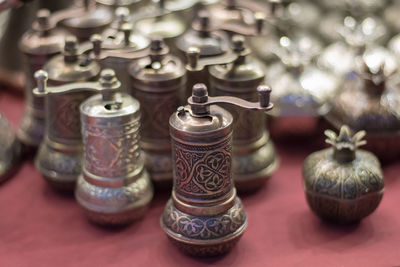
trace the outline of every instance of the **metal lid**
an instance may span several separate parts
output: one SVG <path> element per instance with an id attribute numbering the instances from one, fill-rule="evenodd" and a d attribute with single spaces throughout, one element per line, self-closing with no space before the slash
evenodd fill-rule
<path id="1" fill-rule="evenodd" d="M 193 22 L 192 28 L 185 33 L 177 40 L 176 45 L 182 52 L 186 52 L 189 48 L 194 46 L 199 48 L 200 52 L 199 57 L 213 56 L 218 55 L 224 53 L 228 50 L 228 37 L 226 33 L 222 31 L 210 30 L 210 22 L 208 12 L 203 10 L 199 12 L 197 21 Z"/>
<path id="2" fill-rule="evenodd" d="M 59 55 L 54 57 L 48 61 L 48 63 L 44 66 L 44 70 L 48 72 L 48 76 L 50 81 L 54 83 L 61 83 L 81 81 L 86 81 L 95 78 L 100 72 L 100 67 L 97 62 L 93 61 L 87 56 L 78 54 L 78 48 L 77 41 L 75 37 L 70 36 L 65 39 L 64 51 L 63 55 Z"/>
<path id="3" fill-rule="evenodd" d="M 244 38 L 241 36 L 234 36 L 232 40 L 232 45 L 234 52 L 239 53 L 244 53 L 244 56 L 239 56 L 237 60 L 232 63 L 220 65 L 210 66 L 209 71 L 211 77 L 214 81 L 222 84 L 224 88 L 218 88 L 220 89 L 235 90 L 239 89 L 236 87 L 245 87 L 249 90 L 254 91 L 254 87 L 258 86 L 260 82 L 264 79 L 265 75 L 265 66 L 261 62 L 254 58 L 247 56 L 248 52 L 244 44 Z"/>
<path id="4" fill-rule="evenodd" d="M 134 87 L 140 89 L 154 91 L 162 90 L 160 91 L 170 90 L 169 86 L 173 86 L 184 81 L 186 70 L 180 59 L 174 56 L 170 55 L 158 54 L 165 49 L 165 43 L 160 38 L 154 38 L 151 43 L 149 56 L 138 60 L 132 63 L 129 68 L 129 73 L 135 80 Z M 146 86 L 140 86 L 142 85 L 148 85 Z"/>
<path id="5" fill-rule="evenodd" d="M 100 32 L 108 25 L 112 22 L 113 18 L 113 14 L 109 8 L 103 7 L 97 7 L 93 8 L 87 7 L 87 11 L 85 15 L 65 20 L 63 23 L 68 29 L 74 35 L 81 39 L 87 39 L 93 34 Z"/>
<path id="6" fill-rule="evenodd" d="M 63 30 L 52 27 L 49 22 L 50 16 L 50 11 L 46 9 L 42 9 L 37 12 L 37 16 L 36 20 L 33 25 L 32 29 L 25 33 L 21 38 L 19 42 L 19 46 L 20 50 L 24 53 L 36 55 L 45 55 L 54 54 L 62 51 L 66 34 L 67 33 Z"/>
<path id="7" fill-rule="evenodd" d="M 134 48 L 136 50 L 140 50 L 146 48 L 150 44 L 150 40 L 146 37 L 142 35 L 132 31 L 133 27 L 131 22 L 129 22 L 129 16 L 130 14 L 129 9 L 122 7 L 116 9 L 115 14 L 116 19 L 111 24 L 107 29 L 102 32 L 103 40 L 102 47 L 105 49 L 119 49 L 127 47 Z"/>
<path id="8" fill-rule="evenodd" d="M 186 29 L 186 25 L 183 20 L 183 19 L 176 15 L 172 13 L 167 13 L 169 14 L 159 15 L 161 16 L 139 19 L 135 24 L 135 29 L 146 36 L 152 37 L 153 36 L 159 36 L 165 39 L 174 38 L 183 34 Z"/>
<path id="9" fill-rule="evenodd" d="M 228 137 L 232 130 L 233 117 L 227 110 L 215 105 L 211 105 L 209 114 L 201 116 L 195 116 L 191 114 L 190 106 L 184 107 L 179 107 L 177 112 L 171 115 L 169 122 L 171 135 L 176 138 L 186 141 L 196 141 L 200 143 L 205 142 L 209 144 L 211 140 L 217 140 L 221 138 Z"/>
<path id="10" fill-rule="evenodd" d="M 217 21 L 220 23 L 235 23 L 245 25 L 250 25 L 255 23 L 254 14 L 252 10 L 245 8 L 246 4 L 240 6 L 234 1 L 225 1 L 228 3 L 222 3 L 214 5 L 207 6 L 207 10 L 210 12 L 212 19 Z M 257 11 L 263 12 L 263 10 L 259 10 Z"/>
<path id="11" fill-rule="evenodd" d="M 122 126 L 123 124 L 128 123 L 134 119 L 140 117 L 140 105 L 138 101 L 134 98 L 127 94 L 123 93 L 116 93 L 111 101 L 106 101 L 104 100 L 101 94 L 96 95 L 91 97 L 81 104 L 80 109 L 82 121 L 88 124 L 94 124 L 98 126 L 102 125 L 105 127 L 110 128 L 110 122 L 114 125 L 118 125 Z M 102 120 L 92 120 L 97 118 Z"/>

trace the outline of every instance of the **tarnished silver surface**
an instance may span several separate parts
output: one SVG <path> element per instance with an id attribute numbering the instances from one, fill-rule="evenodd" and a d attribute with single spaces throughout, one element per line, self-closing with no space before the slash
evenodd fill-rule
<path id="1" fill-rule="evenodd" d="M 140 106 L 137 100 L 126 94 L 117 93 L 109 100 L 104 100 L 102 95 L 96 95 L 83 102 L 80 108 L 84 151 L 83 174 L 79 177 L 75 195 L 79 204 L 93 221 L 100 224 L 111 225 L 127 224 L 143 216 L 153 196 L 153 191 L 149 176 L 144 168 L 144 164 L 141 154 L 139 140 L 140 116 Z"/>
<path id="2" fill-rule="evenodd" d="M 215 104 L 231 104 L 247 109 L 269 111 L 273 106 L 269 101 L 270 90 L 264 86 L 258 88 L 259 96 L 259 103 L 251 102 L 230 96 L 209 97 L 204 84 L 198 84 L 193 87 L 193 94 L 188 100 L 189 105 L 185 107 L 179 107 L 177 112 L 173 113 L 169 120 L 172 143 L 172 153 L 174 172 L 174 184 L 171 198 L 165 207 L 161 220 L 161 226 L 171 241 L 186 253 L 197 256 L 214 256 L 228 252 L 240 238 L 247 225 L 247 217 L 241 202 L 237 197 L 232 176 L 232 128 L 233 118 L 231 114 Z"/>
<path id="3" fill-rule="evenodd" d="M 131 54 L 149 47 L 150 43 L 150 39 L 139 33 L 133 30 L 133 27 L 129 17 L 130 15 L 129 10 L 125 8 L 118 8 L 115 12 L 116 19 L 114 21 L 101 35 L 103 40 L 102 43 L 102 49 L 114 51 L 116 50 L 121 51 L 121 53 Z M 117 77 L 122 82 L 122 92 L 130 93 L 131 83 L 130 77 L 128 69 L 130 63 L 131 64 L 133 60 L 128 58 L 116 57 L 109 57 L 99 61 L 102 68 L 110 68 L 116 71 Z"/>
<path id="4" fill-rule="evenodd" d="M 149 52 L 147 56 L 132 63 L 129 69 L 131 80 L 130 94 L 136 97 L 141 103 L 142 122 L 141 133 L 141 145 L 144 153 L 146 170 L 148 170 L 151 178 L 157 186 L 165 185 L 170 188 L 172 181 L 172 172 L 171 147 L 168 121 L 170 116 L 183 101 L 183 95 L 185 90 L 186 80 L 186 71 L 183 64 L 180 59 L 170 54 L 164 54 L 165 45 L 161 39 L 156 38 L 152 40 Z"/>
<path id="5" fill-rule="evenodd" d="M 345 76 L 354 70 L 355 66 L 356 58 L 363 55 L 365 59 L 369 61 L 369 65 L 374 63 L 370 62 L 378 62 L 374 64 L 379 64 L 384 57 L 387 62 L 388 68 L 392 68 L 396 61 L 384 47 L 379 45 L 379 43 L 385 43 L 388 38 L 387 30 L 384 24 L 376 17 L 370 16 L 358 21 L 352 17 L 345 17 L 343 25 L 337 29 L 343 40 L 330 44 L 321 54 L 318 59 L 318 65 L 332 72 L 341 77 Z"/>
<path id="6" fill-rule="evenodd" d="M 179 6 L 175 8 L 168 6 L 175 1 L 168 1 L 161 0 L 155 5 L 151 5 L 144 7 L 133 14 L 135 18 L 134 21 L 135 30 L 140 33 L 150 38 L 153 37 L 162 37 L 174 55 L 180 55 L 176 45 L 177 38 L 183 34 L 187 27 L 187 25 L 183 15 L 174 11 L 185 10 L 184 5 L 181 10 Z M 188 1 L 176 1 L 184 4 L 186 2 L 193 2 L 190 0 Z"/>
<path id="7" fill-rule="evenodd" d="M 33 95 L 33 89 L 36 85 L 34 74 L 37 70 L 41 69 L 48 60 L 53 56 L 60 53 L 63 49 L 65 36 L 68 34 L 65 31 L 55 27 L 50 23 L 51 17 L 50 12 L 45 9 L 41 9 L 37 14 L 37 18 L 31 29 L 22 36 L 19 42 L 19 48 L 23 55 L 24 59 L 24 68 L 26 80 L 25 91 L 25 110 L 20 122 L 19 128 L 17 134 L 19 139 L 27 146 L 37 148 L 43 139 L 45 132 L 45 106 L 44 99 Z"/>
<path id="8" fill-rule="evenodd" d="M 39 151 L 35 159 L 35 166 L 50 183 L 52 185 L 58 189 L 72 191 L 75 186 L 75 182 L 81 172 L 82 151 L 81 128 L 79 116 L 79 105 L 91 94 L 85 91 L 76 90 L 69 92 L 67 91 L 60 94 L 47 94 L 44 96 L 46 115 L 46 129 L 44 141 L 41 143 Z M 86 56 L 79 55 L 76 40 L 75 38 L 68 38 L 66 41 L 63 55 L 56 56 L 49 61 L 43 68 L 48 72 L 49 84 L 53 86 L 76 82 L 83 82 L 96 79 L 100 71 L 99 65 L 95 62 L 90 61 Z"/>
<path id="9" fill-rule="evenodd" d="M 303 175 L 304 187 L 308 204 L 314 213 L 324 219 L 338 223 L 351 223 L 356 222 L 371 214 L 378 206 L 384 193 L 384 183 L 383 174 L 378 159 L 371 153 L 364 150 L 358 150 L 359 146 L 366 143 L 362 139 L 366 132 L 359 132 L 352 136 L 350 130 L 347 126 L 342 126 L 339 135 L 331 131 L 326 131 L 327 141 L 332 147 L 314 153 L 307 157 L 303 166 Z"/>
<path id="10" fill-rule="evenodd" d="M 352 131 L 365 130 L 367 133 L 368 149 L 372 151 L 382 160 L 388 161 L 397 158 L 399 154 L 399 150 L 398 146 L 400 138 L 400 115 L 398 108 L 400 102 L 399 87 L 399 83 L 396 76 L 388 77 L 393 73 L 394 69 L 386 68 L 385 61 L 381 61 L 373 60 L 371 65 L 365 60 L 363 64 L 358 68 L 356 78 L 347 78 L 341 89 L 331 101 L 333 107 L 326 116 L 327 120 L 337 128 L 344 124 L 348 125 Z"/>
<path id="11" fill-rule="evenodd" d="M 245 110 L 239 108 L 227 106 L 223 106 L 234 116 L 233 149 L 233 177 L 235 185 L 239 192 L 259 189 L 264 182 L 269 178 L 276 169 L 278 165 L 278 158 L 276 154 L 266 126 L 266 114 L 258 112 Z M 233 36 L 233 51 L 239 55 L 234 62 L 227 64 L 213 66 L 209 67 L 211 89 L 217 95 L 226 95 L 238 97 L 250 101 L 256 101 L 258 98 L 257 87 L 264 81 L 266 67 L 259 61 L 250 55 L 245 50 L 247 49 L 244 43 L 244 39 L 238 36 Z"/>
<path id="12" fill-rule="evenodd" d="M 300 44 L 294 43 L 287 37 L 280 37 L 280 46 L 274 51 L 280 60 L 267 68 L 266 77 L 274 91 L 272 95 L 272 101 L 277 105 L 272 114 L 280 117 L 293 116 L 317 117 L 326 113 L 329 109 L 328 103 L 330 98 L 333 96 L 339 87 L 340 81 L 335 75 L 320 69 L 311 62 L 313 54 L 308 52 L 307 49 L 297 48 Z"/>
<path id="13" fill-rule="evenodd" d="M 102 32 L 113 20 L 113 14 L 111 9 L 104 6 L 97 6 L 95 2 L 96 1 L 78 0 L 79 4 L 85 9 L 85 13 L 77 15 L 64 21 L 63 22 L 64 27 L 81 41 L 88 41 L 91 35 Z"/>

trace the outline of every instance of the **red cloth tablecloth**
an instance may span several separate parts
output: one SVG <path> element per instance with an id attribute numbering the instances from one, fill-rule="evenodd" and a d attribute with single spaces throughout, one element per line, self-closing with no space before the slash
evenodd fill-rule
<path id="1" fill-rule="evenodd" d="M 157 194 L 145 218 L 126 228 L 116 230 L 100 228 L 88 222 L 72 197 L 57 194 L 47 185 L 33 165 L 32 160 L 26 160 L 16 174 L 8 181 L 0 186 L 0 266 L 58 266 L 208 266 L 212 265 L 229 266 L 400 266 L 400 167 L 399 163 L 384 167 L 386 190 L 382 202 L 377 211 L 357 225 L 349 226 L 335 226 L 322 222 L 309 210 L 304 197 L 301 179 L 301 168 L 304 158 L 315 149 L 304 144 L 294 147 L 283 144 L 276 144 L 281 158 L 281 166 L 265 187 L 254 194 L 242 197 L 248 216 L 248 228 L 237 246 L 226 256 L 210 259 L 197 259 L 184 255 L 169 242 L 159 225 L 159 218 L 170 193 Z M 22 99 L 0 91 L 0 111 L 8 117 L 12 124 L 16 127 L 22 113 L 23 105 Z"/>

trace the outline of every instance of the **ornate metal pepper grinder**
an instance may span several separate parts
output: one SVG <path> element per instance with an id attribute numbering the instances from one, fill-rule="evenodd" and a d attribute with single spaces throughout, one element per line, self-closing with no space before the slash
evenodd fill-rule
<path id="1" fill-rule="evenodd" d="M 180 55 L 175 45 L 177 38 L 183 34 L 187 28 L 187 24 L 184 20 L 184 16 L 177 14 L 180 9 L 181 8 L 175 9 L 174 4 L 168 5 L 169 2 L 180 2 L 184 4 L 186 2 L 195 2 L 190 0 L 178 1 L 159 0 L 154 2 L 148 6 L 146 6 L 134 13 L 133 13 L 135 29 L 138 32 L 150 38 L 153 37 L 158 36 L 162 37 L 174 55 Z M 191 5 L 183 5 L 182 8 L 187 9 L 191 7 Z"/>
<path id="2" fill-rule="evenodd" d="M 172 141 L 172 152 L 174 172 L 174 184 L 171 198 L 167 204 L 161 219 L 161 225 L 171 241 L 186 253 L 197 256 L 212 256 L 226 253 L 234 246 L 241 236 L 247 225 L 247 217 L 240 200 L 236 195 L 236 190 L 232 178 L 232 142 L 233 116 L 217 104 L 231 104 L 245 109 L 269 111 L 274 106 L 269 102 L 270 90 L 265 86 L 258 86 L 259 103 L 250 102 L 234 97 L 208 97 L 207 89 L 204 84 L 198 84 L 193 87 L 193 95 L 188 100 L 189 106 L 181 107 L 170 118 L 169 122 Z"/>
<path id="3" fill-rule="evenodd" d="M 35 71 L 41 69 L 48 60 L 53 56 L 61 52 L 63 48 L 66 32 L 60 29 L 56 28 L 56 24 L 51 17 L 50 12 L 46 9 L 40 9 L 37 14 L 37 19 L 34 23 L 31 30 L 25 33 L 20 40 L 19 47 L 23 53 L 25 62 L 24 63 L 26 80 L 25 93 L 25 100 L 26 104 L 25 111 L 21 120 L 17 134 L 18 138 L 27 146 L 35 148 L 38 147 L 42 140 L 45 132 L 45 112 L 44 99 L 40 97 L 35 97 L 32 90 L 36 85 L 34 78 Z"/>
<path id="4" fill-rule="evenodd" d="M 205 10 L 199 10 L 197 18 L 193 22 L 191 28 L 178 38 L 176 44 L 182 55 L 185 55 L 189 48 L 194 46 L 200 49 L 199 56 L 201 58 L 220 55 L 225 53 L 229 48 L 229 39 L 227 34 L 223 31 L 217 29 L 212 21 L 210 21 L 210 14 Z"/>
<path id="5" fill-rule="evenodd" d="M 257 189 L 268 179 L 278 166 L 279 161 L 265 123 L 266 119 L 266 114 L 256 112 L 232 107 L 225 107 L 234 116 L 233 151 L 233 177 L 236 187 L 239 192 L 250 191 Z M 214 65 L 209 67 L 210 81 L 213 92 L 217 95 L 228 95 L 237 97 L 251 101 L 257 100 L 257 87 L 265 80 L 265 66 L 260 62 L 250 56 L 250 50 L 245 46 L 243 37 L 237 35 L 232 38 L 232 49 L 234 54 L 236 54 L 236 58 L 233 62 L 228 64 Z M 193 62 L 193 66 L 198 65 Z"/>
<path id="6" fill-rule="evenodd" d="M 77 178 L 81 172 L 82 149 L 82 145 L 79 115 L 79 105 L 91 94 L 85 91 L 72 90 L 61 94 L 45 94 L 46 126 L 45 138 L 41 145 L 35 160 L 36 167 L 51 185 L 58 189 L 65 190 L 73 190 Z M 65 42 L 64 55 L 54 56 L 43 68 L 48 72 L 49 84 L 52 86 L 75 82 L 83 82 L 96 79 L 100 71 L 100 68 L 97 63 L 92 61 L 85 56 L 79 55 L 76 38 L 72 37 L 68 37 Z"/>
<path id="7" fill-rule="evenodd" d="M 91 39 L 94 48 L 94 52 L 96 59 L 99 59 L 99 64 L 104 68 L 110 68 L 115 70 L 118 78 L 123 85 L 122 90 L 129 93 L 131 85 L 130 76 L 127 68 L 134 58 L 134 54 L 140 57 L 142 57 L 148 54 L 142 51 L 150 46 L 150 40 L 146 37 L 136 32 L 132 31 L 132 23 L 127 22 L 129 15 L 129 10 L 126 8 L 118 8 L 115 13 L 117 18 L 101 35 L 93 35 Z M 120 56 L 114 54 L 110 56 L 105 56 L 101 59 L 100 57 L 101 50 L 119 52 Z M 141 54 L 137 55 L 138 52 L 142 52 Z M 126 59 L 125 56 L 130 55 Z"/>
<path id="8" fill-rule="evenodd" d="M 183 101 L 182 97 L 185 90 L 186 76 L 186 71 L 184 65 L 179 58 L 171 55 L 168 48 L 161 38 L 153 38 L 147 56 L 132 63 L 129 69 L 132 83 L 131 94 L 137 98 L 141 104 L 142 123 L 141 134 L 141 146 L 143 150 L 145 158 L 145 165 L 155 185 L 162 187 L 171 186 L 172 182 L 172 173 L 171 150 L 170 138 L 168 120 L 170 116 Z"/>
<path id="9" fill-rule="evenodd" d="M 339 135 L 329 130 L 325 131 L 325 135 L 329 138 L 325 141 L 333 146 L 331 147 L 311 154 L 305 161 L 303 167 L 303 178 L 305 191 L 308 203 L 314 213 L 324 219 L 338 223 L 350 223 L 357 222 L 372 213 L 378 206 L 382 198 L 384 190 L 384 181 L 382 172 L 378 159 L 371 153 L 363 150 L 359 150 L 358 147 L 367 143 L 363 139 L 366 133 L 365 131 L 361 131 L 351 136 L 349 127 L 342 125 Z"/>
<path id="10" fill-rule="evenodd" d="M 154 37 L 151 42 L 150 47 L 143 50 L 136 51 L 126 48 L 114 50 L 101 49 L 101 39 L 97 36 L 92 37 L 94 57 L 99 60 L 111 58 L 114 60 L 120 60 L 124 66 L 128 66 L 127 62 L 132 62 L 126 71 L 130 75 L 129 89 L 124 90 L 134 96 L 140 101 L 141 105 L 142 120 L 141 137 L 141 144 L 145 157 L 145 165 L 156 185 L 162 187 L 168 186 L 172 180 L 171 152 L 168 125 L 168 118 L 181 103 L 183 94 L 185 90 L 186 76 L 186 72 L 183 64 L 180 59 L 169 54 L 169 47 L 167 47 L 161 38 Z"/>
<path id="11" fill-rule="evenodd" d="M 144 168 L 143 160 L 140 155 L 139 137 L 140 119 L 139 102 L 127 94 L 117 92 L 121 85 L 115 76 L 115 72 L 109 68 L 101 72 L 100 78 L 98 82 L 75 83 L 54 87 L 46 88 L 46 72 L 40 70 L 35 74 L 38 81 L 38 93 L 43 95 L 62 94 L 68 94 L 72 92 L 92 91 L 101 93 L 94 96 L 83 102 L 80 108 L 84 149 L 83 172 L 79 179 L 75 193 L 76 199 L 92 221 L 101 224 L 125 224 L 143 216 L 153 196 L 152 186 L 148 175 Z"/>
<path id="12" fill-rule="evenodd" d="M 100 83 L 102 87 L 101 93 L 90 98 L 83 103 L 80 108 L 84 149 L 83 175 L 79 178 L 75 194 L 77 201 L 91 220 L 99 224 L 114 225 L 126 224 L 142 217 L 147 209 L 153 196 L 153 190 L 148 173 L 145 169 L 139 143 L 140 115 L 140 105 L 138 101 L 125 93 L 109 93 L 107 89 L 115 87 L 119 83 L 115 76 L 115 72 L 110 70 L 102 70 Z"/>
<path id="13" fill-rule="evenodd" d="M 176 45 L 181 51 L 186 53 L 186 57 L 188 74 L 188 79 L 186 97 L 190 96 L 193 85 L 197 83 L 204 83 L 209 87 L 209 66 L 231 63 L 237 59 L 238 54 L 230 50 L 228 38 L 226 32 L 233 33 L 237 33 L 244 36 L 254 36 L 263 34 L 265 18 L 264 13 L 254 13 L 254 19 L 255 23 L 250 27 L 244 27 L 234 23 L 227 22 L 223 23 L 216 21 L 211 22 L 209 12 L 202 10 L 198 14 L 197 20 L 193 22 L 192 29 L 187 32 L 178 39 Z"/>

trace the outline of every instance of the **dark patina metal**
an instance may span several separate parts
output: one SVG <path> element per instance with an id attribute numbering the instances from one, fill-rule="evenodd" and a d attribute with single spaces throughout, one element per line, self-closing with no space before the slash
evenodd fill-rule
<path id="1" fill-rule="evenodd" d="M 339 135 L 329 130 L 325 131 L 325 135 L 329 138 L 325 141 L 333 146 L 331 147 L 311 154 L 305 161 L 303 167 L 303 177 L 304 185 L 307 201 L 313 212 L 323 219 L 337 223 L 352 223 L 357 222 L 369 215 L 377 208 L 382 198 L 384 190 L 384 181 L 382 172 L 378 159 L 371 153 L 364 150 L 359 150 L 358 147 L 367 143 L 363 139 L 365 135 L 365 131 L 361 131 L 351 136 L 350 129 L 346 126 L 342 126 Z"/>
<path id="2" fill-rule="evenodd" d="M 87 41 L 90 39 L 91 35 L 102 32 L 113 20 L 113 14 L 111 9 L 104 6 L 100 6 L 96 4 L 96 1 L 92 0 L 79 0 L 80 8 L 83 8 L 84 12 L 81 14 L 74 15 L 73 17 L 63 21 L 64 27 L 81 41 Z"/>
<path id="3" fill-rule="evenodd" d="M 186 71 L 183 64 L 180 59 L 168 53 L 168 48 L 160 38 L 153 38 L 147 56 L 136 61 L 131 64 L 129 71 L 131 78 L 131 88 L 130 93 L 138 99 L 141 105 L 142 122 L 141 133 L 141 146 L 143 150 L 145 159 L 145 166 L 155 184 L 161 186 L 165 185 L 170 186 L 172 181 L 172 172 L 171 149 L 168 120 L 170 116 L 183 101 L 182 97 L 185 90 L 186 78 Z"/>
<path id="4" fill-rule="evenodd" d="M 337 129 L 344 124 L 348 125 L 353 132 L 364 130 L 367 132 L 367 149 L 372 151 L 375 154 L 383 161 L 390 161 L 398 158 L 400 154 L 399 143 L 400 145 L 400 128 L 399 95 L 399 85 L 397 76 L 390 77 L 392 73 L 387 71 L 383 62 L 382 65 L 375 65 L 380 62 L 373 62 L 375 66 L 369 64 L 365 61 L 358 71 L 358 75 L 356 79 L 346 79 L 342 88 L 332 101 L 332 108 L 325 118 Z"/>
<path id="5" fill-rule="evenodd" d="M 32 29 L 25 33 L 20 40 L 19 47 L 24 56 L 24 66 L 26 79 L 25 92 L 25 111 L 21 119 L 17 134 L 19 139 L 27 146 L 37 148 L 43 139 L 45 131 L 45 108 L 44 99 L 39 97 L 34 96 L 32 91 L 36 84 L 34 77 L 34 73 L 43 67 L 46 62 L 53 56 L 61 52 L 63 48 L 66 32 L 60 29 L 56 28 L 56 24 L 52 20 L 50 12 L 45 9 L 41 9 L 37 14 L 37 18 L 32 27 Z"/>
<path id="6" fill-rule="evenodd" d="M 261 85 L 258 91 L 260 96 L 259 103 L 250 102 L 234 97 L 227 96 L 221 97 L 209 97 L 205 84 L 196 84 L 193 89 L 193 95 L 188 100 L 189 105 L 185 107 L 180 107 L 169 119 L 172 142 L 172 152 L 174 172 L 174 184 L 171 198 L 168 202 L 161 219 L 162 227 L 171 241 L 186 253 L 197 256 L 214 256 L 228 252 L 240 238 L 247 225 L 247 217 L 240 200 L 236 195 L 236 191 L 232 177 L 232 142 L 233 116 L 217 104 L 231 104 L 245 109 L 269 111 L 273 106 L 269 101 L 270 90 Z"/>
<path id="7" fill-rule="evenodd" d="M 100 36 L 92 36 L 92 42 L 98 42 L 102 41 L 101 46 L 102 50 L 118 52 L 123 55 L 131 55 L 128 58 L 115 55 L 106 57 L 98 61 L 102 68 L 110 68 L 115 70 L 118 78 L 122 84 L 122 91 L 129 93 L 131 85 L 130 80 L 130 76 L 127 68 L 134 58 L 133 54 L 137 55 L 137 57 L 142 57 L 146 55 L 145 53 L 141 53 L 144 49 L 148 48 L 150 44 L 150 39 L 134 31 L 129 18 L 130 14 L 128 8 L 118 8 L 115 12 L 116 19 L 113 22 L 101 35 L 102 40 L 99 39 Z"/>
<path id="8" fill-rule="evenodd" d="M 9 179 L 15 170 L 21 158 L 22 148 L 21 144 L 14 133 L 12 128 L 7 119 L 0 113 L 0 183 L 4 182 L 5 180 Z"/>
<path id="9" fill-rule="evenodd" d="M 271 175 L 275 171 L 278 166 L 278 159 L 266 125 L 266 114 L 261 113 L 228 106 L 223 106 L 234 116 L 233 147 L 233 177 L 236 187 L 240 192 L 258 189 Z M 217 95 L 226 95 L 238 97 L 250 101 L 256 101 L 258 97 L 257 89 L 260 84 L 264 82 L 265 76 L 265 67 L 262 63 L 251 56 L 250 50 L 246 47 L 242 36 L 234 36 L 232 40 L 232 50 L 236 55 L 236 59 L 231 63 L 212 66 L 209 67 L 211 90 Z"/>
<path id="10" fill-rule="evenodd" d="M 82 127 L 83 147 L 83 161 L 82 174 L 78 179 L 75 196 L 79 204 L 91 220 L 102 225 L 120 225 L 129 223 L 142 217 L 147 209 L 153 196 L 153 191 L 149 176 L 144 167 L 139 144 L 140 113 L 139 108 L 139 102 L 127 94 L 115 92 L 122 86 L 115 77 L 115 72 L 109 69 L 102 71 L 100 81 L 92 83 L 80 83 L 70 84 L 63 90 L 96 91 L 101 93 L 88 99 L 80 105 L 80 110 Z"/>
<path id="11" fill-rule="evenodd" d="M 42 174 L 55 188 L 72 191 L 75 185 L 75 182 L 81 172 L 82 151 L 81 128 L 79 117 L 79 105 L 91 94 L 85 91 L 73 90 L 70 92 L 66 91 L 61 93 L 50 93 L 40 96 L 45 98 L 46 126 L 45 137 L 36 156 L 35 161 L 36 167 Z M 83 82 L 96 79 L 100 71 L 100 67 L 97 63 L 92 61 L 85 56 L 79 55 L 76 38 L 68 37 L 66 41 L 63 55 L 55 56 L 44 66 L 44 70 L 48 72 L 49 85 L 54 86 L 74 82 Z"/>

